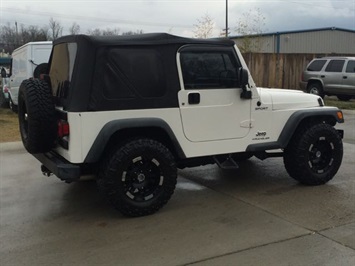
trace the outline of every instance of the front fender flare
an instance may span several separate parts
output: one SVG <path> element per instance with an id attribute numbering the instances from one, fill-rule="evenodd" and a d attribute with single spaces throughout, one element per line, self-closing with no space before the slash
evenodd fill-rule
<path id="1" fill-rule="evenodd" d="M 312 117 L 316 118 L 323 117 L 329 117 L 334 118 L 336 122 L 341 123 L 345 122 L 343 118 L 339 118 L 337 114 L 340 110 L 334 107 L 330 109 L 302 110 L 297 111 L 290 116 L 283 129 L 277 141 L 257 144 L 252 144 L 247 147 L 246 152 L 255 152 L 276 149 L 282 149 L 286 147 L 291 139 L 294 133 L 300 124 L 303 120 Z"/>

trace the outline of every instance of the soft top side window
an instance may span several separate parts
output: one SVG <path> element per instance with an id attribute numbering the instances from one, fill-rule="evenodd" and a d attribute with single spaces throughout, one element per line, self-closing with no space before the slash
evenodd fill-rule
<path id="1" fill-rule="evenodd" d="M 70 84 L 74 67 L 75 60 L 77 52 L 77 43 L 61 43 L 54 47 L 51 61 L 49 74 L 52 88 L 53 94 L 61 98 L 66 98 L 68 94 Z"/>
<path id="2" fill-rule="evenodd" d="M 238 61 L 234 51 L 232 47 L 221 48 L 213 47 L 188 46 L 180 49 L 180 60 L 185 89 L 206 89 L 229 88 L 235 88 L 239 86 L 237 75 L 237 71 L 241 65 Z"/>
<path id="3" fill-rule="evenodd" d="M 325 72 L 342 72 L 343 67 L 345 62 L 345 60 L 331 60 L 328 64 L 325 70 Z"/>

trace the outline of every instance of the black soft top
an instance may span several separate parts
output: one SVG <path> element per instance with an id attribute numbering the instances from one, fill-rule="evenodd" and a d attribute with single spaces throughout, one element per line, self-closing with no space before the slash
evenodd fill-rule
<path id="1" fill-rule="evenodd" d="M 52 43 L 55 45 L 61 43 L 70 42 L 74 42 L 78 43 L 85 42 L 89 42 L 93 45 L 98 47 L 101 46 L 136 45 L 153 45 L 176 44 L 212 44 L 228 46 L 233 46 L 235 43 L 231 40 L 222 38 L 218 39 L 202 39 L 186 38 L 173 35 L 165 33 L 150 33 L 148 34 L 144 34 L 125 36 L 98 36 L 76 35 L 72 35 L 66 36 L 59 38 Z"/>
<path id="2" fill-rule="evenodd" d="M 57 61 L 52 65 L 53 51 L 60 53 L 64 51 L 60 46 L 63 44 L 76 43 L 76 53 L 71 80 L 60 80 L 68 74 L 64 74 L 57 78 L 53 90 L 59 105 L 63 106 L 64 110 L 76 112 L 87 111 L 121 110 L 155 108 L 178 108 L 178 92 L 181 88 L 177 68 L 176 55 L 179 49 L 186 45 L 200 45 L 221 47 L 232 50 L 235 43 L 228 39 L 200 39 L 184 38 L 164 33 L 156 33 L 127 36 L 101 36 L 71 35 L 62 37 L 54 41 L 52 53 L 50 60 L 50 69 L 54 68 L 53 73 L 61 73 L 71 69 L 69 60 L 66 66 L 62 65 L 67 58 L 68 54 L 59 55 Z"/>

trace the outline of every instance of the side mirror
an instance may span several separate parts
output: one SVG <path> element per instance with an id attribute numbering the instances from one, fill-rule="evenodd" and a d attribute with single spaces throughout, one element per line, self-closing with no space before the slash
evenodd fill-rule
<path id="1" fill-rule="evenodd" d="M 247 90 L 247 86 L 249 82 L 249 74 L 247 70 L 243 68 L 239 68 L 238 78 L 239 80 L 239 85 L 240 85 L 242 89 L 241 98 L 246 99 L 251 99 L 252 97 L 252 92 Z"/>
<path id="2" fill-rule="evenodd" d="M 239 73 L 238 77 L 240 86 L 244 89 L 248 84 L 248 77 L 249 75 L 247 70 L 243 68 L 239 68 Z"/>

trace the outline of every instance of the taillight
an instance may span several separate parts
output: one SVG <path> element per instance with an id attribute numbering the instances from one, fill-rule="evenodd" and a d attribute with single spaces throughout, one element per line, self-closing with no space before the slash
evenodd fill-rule
<path id="1" fill-rule="evenodd" d="M 5 85 L 3 89 L 3 91 L 4 93 L 8 93 L 9 91 L 8 87 Z"/>
<path id="2" fill-rule="evenodd" d="M 61 138 L 66 137 L 64 136 L 69 136 L 70 133 L 69 124 L 67 121 L 63 120 L 59 120 L 58 123 L 58 137 Z"/>

